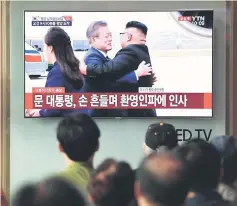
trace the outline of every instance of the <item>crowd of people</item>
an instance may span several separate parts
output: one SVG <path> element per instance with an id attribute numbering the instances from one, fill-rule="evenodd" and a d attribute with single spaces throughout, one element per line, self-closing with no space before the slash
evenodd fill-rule
<path id="1" fill-rule="evenodd" d="M 237 171 L 237 138 L 232 136 L 221 136 L 213 137 L 210 142 L 200 139 L 194 139 L 179 145 L 176 129 L 173 125 L 160 122 L 150 125 L 144 135 L 144 157 L 138 168 L 134 169 L 130 166 L 129 162 L 117 160 L 109 157 L 102 162 L 95 168 L 94 165 L 94 158 L 100 149 L 100 130 L 96 123 L 92 118 L 85 114 L 78 114 L 63 118 L 58 125 L 56 133 L 59 151 L 64 155 L 67 168 L 57 174 L 50 175 L 41 181 L 29 183 L 22 185 L 14 195 L 12 201 L 12 206 L 87 206 L 91 205 L 100 206 L 179 206 L 183 205 L 192 206 L 232 206 L 237 205 L 236 187 Z"/>

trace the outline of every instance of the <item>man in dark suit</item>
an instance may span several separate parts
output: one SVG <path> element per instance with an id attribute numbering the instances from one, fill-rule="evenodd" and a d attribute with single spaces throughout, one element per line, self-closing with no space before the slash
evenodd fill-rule
<path id="1" fill-rule="evenodd" d="M 130 86 L 135 85 L 139 82 L 138 81 L 141 76 L 150 75 L 151 68 L 143 63 L 139 67 L 134 69 L 129 72 L 125 73 L 121 76 L 116 73 L 110 72 L 112 73 L 104 73 L 99 75 L 93 76 L 85 76 L 85 90 L 88 92 L 118 92 L 122 90 L 118 90 L 120 84 L 125 84 Z M 106 53 L 112 49 L 112 35 L 110 31 L 106 22 L 102 21 L 95 21 L 90 24 L 87 30 L 86 34 L 90 44 L 92 47 L 87 53 L 85 57 L 85 63 L 91 65 L 98 65 L 106 63 L 110 60 Z M 98 110 L 92 110 L 91 116 L 107 117 L 110 116 L 114 117 L 119 116 L 127 116 L 127 112 L 124 110 L 106 110 L 96 109 Z"/>
<path id="2" fill-rule="evenodd" d="M 83 74 L 89 76 L 89 77 L 109 75 L 112 74 L 118 78 L 120 78 L 129 73 L 136 70 L 141 62 L 144 61 L 147 63 L 151 63 L 148 47 L 145 45 L 146 41 L 147 29 L 146 25 L 140 22 L 135 21 L 131 21 L 127 23 L 127 24 L 124 32 L 120 33 L 121 39 L 121 43 L 122 49 L 116 54 L 115 58 L 105 63 L 98 63 L 84 62 L 88 65 L 86 66 L 81 65 L 80 69 Z M 119 82 L 117 88 L 118 88 L 117 92 L 138 92 L 138 87 L 152 87 L 153 83 L 152 75 L 146 75 L 148 76 L 143 76 L 139 78 L 138 82 L 132 85 L 124 82 Z M 133 117 L 152 117 L 156 116 L 155 110 L 128 110 L 128 116 Z"/>

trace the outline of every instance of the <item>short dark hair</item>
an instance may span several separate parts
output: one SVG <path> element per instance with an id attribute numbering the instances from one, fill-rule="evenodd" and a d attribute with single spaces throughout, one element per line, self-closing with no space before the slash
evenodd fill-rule
<path id="1" fill-rule="evenodd" d="M 92 175 L 91 179 L 88 185 L 88 191 L 92 198 L 95 205 L 100 206 L 112 206 L 110 205 L 119 206 L 125 206 L 129 204 L 133 200 L 134 196 L 134 192 L 135 174 L 129 164 L 123 161 L 118 162 L 113 159 L 107 159 L 101 163 Z"/>
<path id="2" fill-rule="evenodd" d="M 148 28 L 147 27 L 145 24 L 137 21 L 129 21 L 126 25 L 126 29 L 129 28 L 136 28 L 140 30 L 143 34 L 147 35 Z"/>
<path id="3" fill-rule="evenodd" d="M 151 203 L 159 204 L 168 206 L 173 205 L 180 205 L 184 203 L 187 194 L 189 190 L 189 181 L 188 170 L 184 161 L 183 161 L 176 156 L 170 151 L 169 152 L 159 153 L 153 153 L 146 157 L 143 162 L 142 162 L 138 171 L 138 181 L 140 184 L 140 189 L 143 196 L 147 198 Z"/>
<path id="4" fill-rule="evenodd" d="M 24 185 L 18 190 L 13 199 L 13 206 L 32 206 L 30 205 L 39 206 L 79 206 L 77 205 L 83 206 L 87 206 L 87 203 L 82 193 L 73 185 L 64 179 L 63 179 L 59 177 L 54 177 L 35 184 L 36 183 L 26 184 Z"/>
<path id="5" fill-rule="evenodd" d="M 85 114 L 76 114 L 78 115 L 73 115 L 62 119 L 58 126 L 57 131 L 57 138 L 63 149 L 65 153 L 71 160 L 76 161 L 80 161 L 84 162 L 89 160 L 91 156 L 95 153 L 98 147 L 99 143 L 100 131 L 97 125 L 93 120 L 92 118 Z"/>
<path id="6" fill-rule="evenodd" d="M 201 139 L 193 139 L 186 143 L 175 149 L 175 152 L 184 158 L 184 159 L 188 164 L 190 169 L 191 177 L 191 189 L 195 191 L 201 192 L 204 190 L 211 190 L 216 189 L 217 186 L 219 182 L 221 165 L 221 161 L 220 154 L 216 148 L 212 145 L 206 141 Z"/>

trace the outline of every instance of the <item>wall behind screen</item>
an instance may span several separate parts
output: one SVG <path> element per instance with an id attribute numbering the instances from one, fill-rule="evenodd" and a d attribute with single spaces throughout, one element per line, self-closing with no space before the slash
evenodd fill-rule
<path id="1" fill-rule="evenodd" d="M 23 181 L 37 179 L 56 171 L 61 170 L 64 166 L 64 160 L 57 150 L 55 138 L 55 129 L 59 119 L 24 119 L 24 71 L 23 48 L 24 44 L 23 29 L 23 14 L 24 10 L 39 10 L 43 11 L 52 10 L 72 10 L 76 11 L 85 10 L 98 10 L 98 8 L 117 11 L 125 9 L 133 11 L 140 10 L 145 11 L 151 9 L 162 10 L 203 9 L 214 9 L 214 92 L 214 118 L 202 120 L 203 119 L 184 119 L 162 120 L 172 123 L 178 128 L 187 128 L 193 131 L 197 128 L 207 129 L 212 129 L 212 135 L 225 134 L 225 109 L 226 105 L 225 100 L 225 75 L 226 71 L 225 64 L 226 60 L 225 53 L 225 2 L 144 2 L 138 2 L 134 3 L 124 2 L 97 3 L 93 2 L 45 2 L 47 1 L 37 2 L 30 1 L 24 2 L 11 2 L 11 21 L 10 25 L 11 31 L 11 125 L 11 177 L 11 191 L 15 190 Z M 142 156 L 142 146 L 145 132 L 149 124 L 156 121 L 147 119 L 139 120 L 97 120 L 102 132 L 100 152 L 96 155 L 96 164 L 107 157 L 113 157 L 127 160 L 136 168 Z M 200 78 L 200 85 L 202 81 Z"/>

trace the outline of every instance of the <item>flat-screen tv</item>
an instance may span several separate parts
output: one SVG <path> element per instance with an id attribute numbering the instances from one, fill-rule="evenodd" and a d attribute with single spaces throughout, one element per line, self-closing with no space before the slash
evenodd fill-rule
<path id="1" fill-rule="evenodd" d="M 24 16 L 25 42 L 24 46 L 25 76 L 25 104 L 24 113 L 26 118 L 39 117 L 60 117 L 78 113 L 84 113 L 97 118 L 110 118 L 119 117 L 123 118 L 182 117 L 212 117 L 213 113 L 212 93 L 213 83 L 213 10 L 186 10 L 184 11 L 144 12 L 47 12 L 25 11 Z"/>

